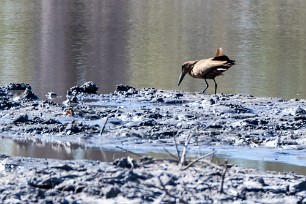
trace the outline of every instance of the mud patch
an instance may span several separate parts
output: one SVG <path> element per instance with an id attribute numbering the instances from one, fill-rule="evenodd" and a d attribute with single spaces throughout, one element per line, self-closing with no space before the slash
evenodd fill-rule
<path id="1" fill-rule="evenodd" d="M 131 86 L 121 85 L 112 94 L 96 94 L 97 88 L 94 83 L 90 82 L 83 85 L 75 87 L 68 91 L 66 102 L 62 104 L 38 99 L 27 85 L 20 95 L 10 91 L 6 86 L 0 87 L 0 136 L 15 139 L 56 143 L 65 148 L 64 144 L 77 145 L 94 149 L 109 149 L 114 150 L 117 145 L 135 152 L 163 152 L 165 148 L 175 153 L 174 135 L 180 150 L 185 143 L 187 137 L 192 136 L 188 148 L 188 155 L 200 155 L 213 150 L 236 163 L 258 157 L 267 151 L 267 155 L 257 160 L 257 168 L 265 170 L 262 166 L 269 166 L 268 162 L 275 163 L 292 162 L 304 169 L 305 163 L 302 153 L 305 149 L 306 107 L 304 100 L 287 100 L 276 98 L 260 98 L 249 96 L 219 94 L 215 95 L 207 95 L 174 91 L 159 90 L 152 88 L 137 89 Z M 95 201 L 99 200 L 147 202 L 192 202 L 196 201 L 219 202 L 245 201 L 252 202 L 304 202 L 305 194 L 305 177 L 292 174 L 282 174 L 243 169 L 230 165 L 223 193 L 218 192 L 222 175 L 222 167 L 204 166 L 196 166 L 185 172 L 180 171 L 170 160 L 141 159 L 135 163 L 127 162 L 136 169 L 93 161 L 78 160 L 74 161 L 63 161 L 46 159 L 14 158 L 3 155 L 3 176 L 0 180 L 1 192 L 0 200 L 10 202 L 32 201 L 61 202 L 84 201 L 84 196 Z M 10 167 L 13 172 L 5 171 Z M 15 149 L 22 150 L 22 145 Z M 87 198 L 85 202 L 91 202 Z"/>
<path id="2" fill-rule="evenodd" d="M 111 164 L 85 160 L 69 161 L 6 157 L 2 156 L 0 163 L 1 171 L 0 184 L 0 201 L 9 203 L 28 202 L 40 202 L 67 203 L 71 202 L 86 203 L 99 203 L 103 202 L 120 203 L 141 203 L 162 202 L 166 203 L 219 202 L 235 202 L 283 203 L 296 203 L 305 201 L 305 181 L 304 177 L 291 174 L 282 174 L 270 172 L 263 173 L 256 170 L 246 170 L 231 166 L 227 166 L 225 177 L 223 167 L 216 167 L 203 162 L 184 170 L 180 170 L 175 162 L 168 160 L 158 160 L 146 157 L 135 160 L 124 158 L 117 160 Z M 220 192 L 221 182 L 223 188 Z"/>

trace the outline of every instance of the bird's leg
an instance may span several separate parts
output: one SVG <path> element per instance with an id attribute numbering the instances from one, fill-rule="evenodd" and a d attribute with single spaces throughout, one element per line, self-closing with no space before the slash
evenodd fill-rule
<path id="1" fill-rule="evenodd" d="M 206 84 L 206 87 L 203 91 L 204 94 L 205 92 L 209 86 L 209 85 L 206 79 L 204 79 Z"/>
<path id="2" fill-rule="evenodd" d="M 214 78 L 213 80 L 215 84 L 215 95 L 217 92 L 217 84 Z"/>

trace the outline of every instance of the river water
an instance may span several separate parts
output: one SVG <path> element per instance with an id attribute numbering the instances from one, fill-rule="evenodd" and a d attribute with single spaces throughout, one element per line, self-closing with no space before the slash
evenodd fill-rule
<path id="1" fill-rule="evenodd" d="M 15 1 L 5 0 L 0 2 L 0 84 L 12 82 L 25 82 L 31 84 L 35 92 L 42 98 L 47 92 L 52 91 L 64 96 L 69 87 L 91 80 L 99 86 L 100 93 L 111 93 L 117 84 L 129 84 L 138 88 L 151 87 L 162 89 L 174 89 L 188 91 L 202 91 L 205 81 L 186 77 L 179 88 L 177 82 L 182 63 L 188 60 L 212 57 L 217 47 L 222 47 L 229 57 L 236 60 L 237 64 L 218 79 L 218 92 L 244 94 L 248 95 L 291 98 L 306 98 L 306 66 L 306 0 L 280 0 L 262 1 L 240 0 L 195 0 L 191 1 L 179 0 L 151 0 L 147 1 L 127 0 L 32 0 Z M 213 94 L 212 85 L 207 93 Z"/>

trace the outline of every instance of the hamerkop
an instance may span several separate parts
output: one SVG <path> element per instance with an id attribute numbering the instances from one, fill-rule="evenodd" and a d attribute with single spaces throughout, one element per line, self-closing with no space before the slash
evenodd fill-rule
<path id="1" fill-rule="evenodd" d="M 184 77 L 187 73 L 191 76 L 195 78 L 205 79 L 206 87 L 203 91 L 203 94 L 209 86 L 207 82 L 207 79 L 211 79 L 214 81 L 215 85 L 215 95 L 217 91 L 217 84 L 214 78 L 220 75 L 221 75 L 233 65 L 235 64 L 235 60 L 232 60 L 227 57 L 224 53 L 221 47 L 216 50 L 215 56 L 214 58 L 202 59 L 203 60 L 188 61 L 182 64 L 182 71 L 179 77 L 178 83 L 178 87 L 180 85 Z"/>

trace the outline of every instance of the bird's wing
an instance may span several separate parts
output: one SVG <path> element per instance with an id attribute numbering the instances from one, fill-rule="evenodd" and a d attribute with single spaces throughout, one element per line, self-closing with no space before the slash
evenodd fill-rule
<path id="1" fill-rule="evenodd" d="M 208 73 L 213 71 L 214 70 L 220 72 L 220 74 L 230 68 L 232 66 L 226 61 L 217 61 L 210 58 L 211 59 L 206 59 L 200 60 L 196 63 L 192 70 L 194 77 L 203 78 L 201 77 L 205 75 Z"/>

